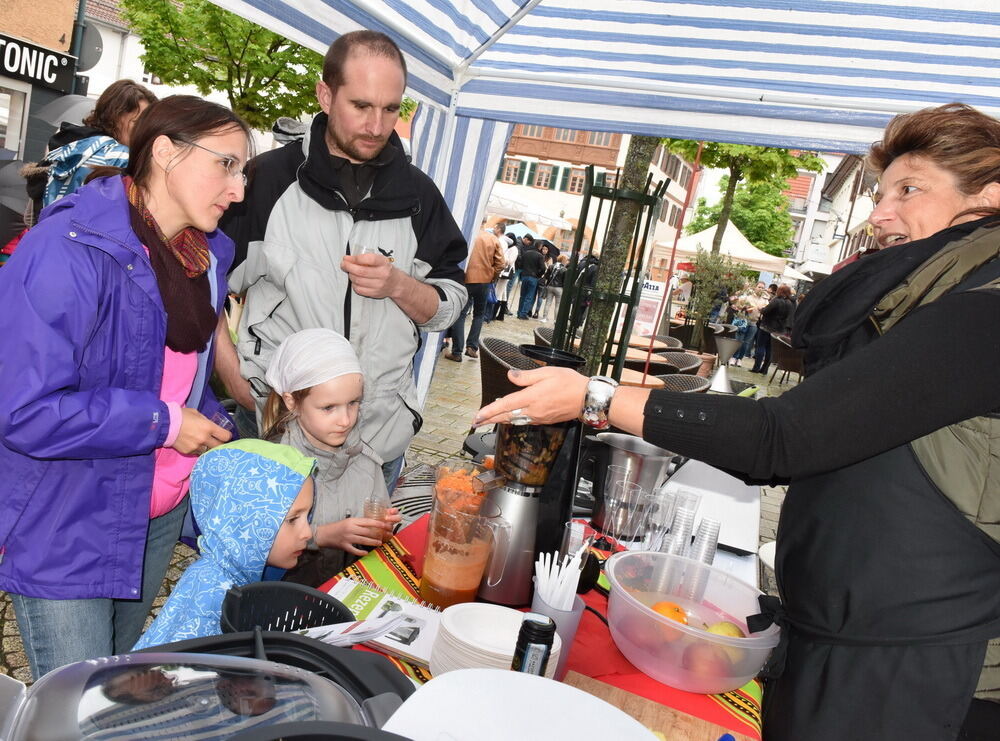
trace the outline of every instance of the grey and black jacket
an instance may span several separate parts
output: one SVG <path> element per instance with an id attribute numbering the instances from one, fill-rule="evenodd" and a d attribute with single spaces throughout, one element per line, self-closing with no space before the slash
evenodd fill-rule
<path id="1" fill-rule="evenodd" d="M 407 161 L 399 138 L 393 133 L 387 146 L 395 156 L 381 158 L 371 191 L 354 208 L 349 207 L 324 140 L 327 116 L 317 115 L 304 139 L 258 156 L 251 165 L 252 179 L 245 201 L 230 208 L 222 227 L 236 241 L 237 249 L 229 290 L 246 296 L 237 345 L 242 374 L 262 394 L 264 374 L 274 351 L 286 336 L 305 328 L 326 327 L 345 334 L 356 349 L 365 375 L 365 393 L 360 423 L 363 437 L 385 461 L 401 456 L 421 423 L 411 365 L 420 344 L 420 332 L 446 329 L 457 319 L 467 299 L 460 262 L 467 257 L 467 245 L 441 194 L 429 177 Z M 356 295 L 340 262 L 352 247 L 375 247 L 409 275 L 435 287 L 441 301 L 431 320 L 417 326 L 391 299 L 373 299 Z"/>

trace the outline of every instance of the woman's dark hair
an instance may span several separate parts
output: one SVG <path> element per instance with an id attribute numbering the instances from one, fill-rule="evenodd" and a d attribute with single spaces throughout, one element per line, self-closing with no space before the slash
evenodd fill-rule
<path id="1" fill-rule="evenodd" d="M 895 116 L 887 126 L 882 140 L 873 144 L 865 161 L 866 167 L 880 175 L 899 157 L 910 154 L 924 158 L 954 175 L 959 192 L 967 196 L 978 193 L 989 184 L 1000 181 L 1000 121 L 965 104 L 953 103 Z M 954 217 L 953 222 L 964 215 L 984 216 L 1000 214 L 1000 209 L 984 207 L 963 211 Z"/>
<path id="2" fill-rule="evenodd" d="M 230 109 L 195 96 L 172 95 L 151 105 L 140 116 L 131 135 L 129 163 L 125 170 L 141 186 L 148 182 L 152 168 L 152 147 L 157 137 L 163 135 L 176 142 L 194 142 L 203 137 L 235 129 L 242 131 L 246 135 L 251 148 L 253 141 L 250 130 L 245 121 Z"/>
<path id="3" fill-rule="evenodd" d="M 136 111 L 143 100 L 151 105 L 157 102 L 157 96 L 144 86 L 127 79 L 122 79 L 111 84 L 99 97 L 92 112 L 83 120 L 83 124 L 97 129 L 107 135 L 120 141 L 119 123 L 123 117 Z"/>

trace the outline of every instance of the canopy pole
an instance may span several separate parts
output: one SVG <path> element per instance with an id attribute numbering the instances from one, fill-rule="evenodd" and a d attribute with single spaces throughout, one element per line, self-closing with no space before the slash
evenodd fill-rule
<path id="1" fill-rule="evenodd" d="M 498 28 L 496 32 L 471 54 L 456 67 L 456 73 L 460 73 L 464 74 L 468 69 L 481 55 L 487 51 L 504 36 L 513 27 L 519 23 L 522 18 L 533 10 L 542 0 L 530 0 L 525 5 L 509 18 L 507 22 Z"/>
<path id="2" fill-rule="evenodd" d="M 693 175 L 685 195 L 685 199 L 676 229 L 674 241 L 668 266 L 668 271 L 664 293 L 654 325 L 654 330 L 652 334 L 653 339 L 658 332 L 664 313 L 670 305 L 672 301 L 671 281 L 674 274 L 674 266 L 677 248 L 684 224 L 685 215 L 689 207 L 701 170 L 700 161 L 704 146 L 704 141 L 700 141 L 693 166 Z M 650 347 L 651 352 L 653 344 L 651 338 Z M 669 336 L 669 325 L 667 333 Z"/>

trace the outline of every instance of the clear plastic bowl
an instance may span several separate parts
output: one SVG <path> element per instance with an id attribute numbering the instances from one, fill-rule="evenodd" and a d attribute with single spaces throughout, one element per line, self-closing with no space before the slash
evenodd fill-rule
<path id="1" fill-rule="evenodd" d="M 745 618 L 759 612 L 758 600 L 759 590 L 723 571 L 690 559 L 659 552 L 621 552 L 610 557 L 605 567 L 611 586 L 607 619 L 613 639 L 626 658 L 644 673 L 656 680 L 683 690 L 698 693 L 720 693 L 741 687 L 758 673 L 779 640 L 780 630 L 775 624 L 764 631 L 749 635 Z M 652 606 L 661 602 L 674 603 L 685 613 L 688 625 L 652 610 Z M 746 637 L 732 637 L 709 632 L 706 627 L 723 622 L 735 623 Z"/>

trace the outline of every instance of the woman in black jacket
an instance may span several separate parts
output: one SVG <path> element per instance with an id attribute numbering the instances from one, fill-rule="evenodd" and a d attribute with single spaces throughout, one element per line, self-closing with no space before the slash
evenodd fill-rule
<path id="1" fill-rule="evenodd" d="M 754 400 L 719 394 L 688 394 L 619 387 L 556 367 L 509 374 L 522 389 L 480 410 L 475 423 L 509 422 L 513 414 L 541 424 L 578 417 L 602 420 L 665 448 L 758 481 L 789 482 L 777 534 L 776 574 L 781 600 L 763 598 L 763 616 L 781 624 L 783 641 L 765 669 L 764 738 L 771 741 L 903 738 L 913 741 L 996 738 L 1000 722 L 1000 385 L 1000 322 L 983 318 L 1000 316 L 1000 122 L 964 105 L 954 104 L 895 117 L 869 154 L 867 167 L 880 175 L 876 207 L 869 219 L 881 248 L 817 284 L 797 311 L 792 344 L 804 350 L 806 380 L 778 397 Z"/>
<path id="2" fill-rule="evenodd" d="M 755 373 L 766 374 L 771 358 L 771 335 L 788 333 L 791 329 L 791 319 L 795 309 L 795 305 L 791 298 L 791 288 L 786 285 L 779 285 L 775 296 L 761 312 L 756 343 L 755 363 L 750 372 Z"/>

